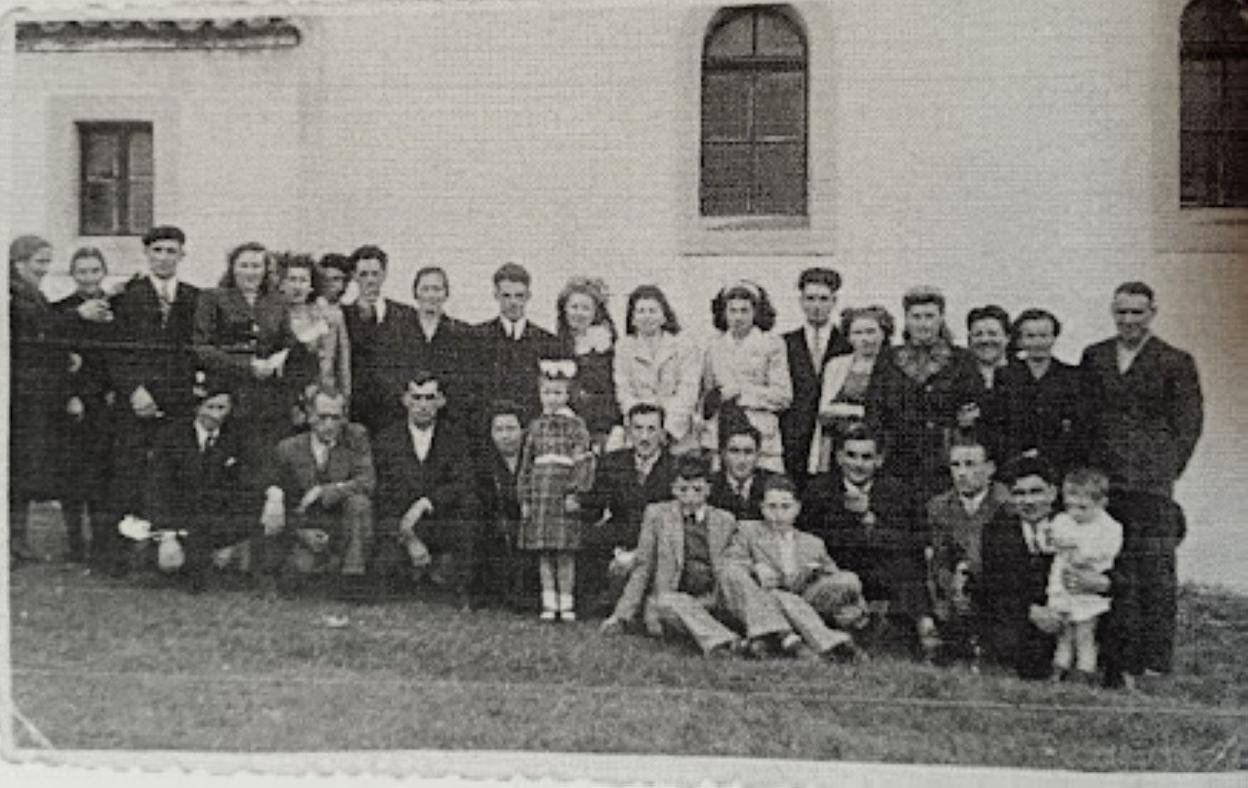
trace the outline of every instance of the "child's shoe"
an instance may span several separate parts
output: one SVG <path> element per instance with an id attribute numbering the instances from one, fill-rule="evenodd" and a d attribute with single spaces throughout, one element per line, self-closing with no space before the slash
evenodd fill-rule
<path id="1" fill-rule="evenodd" d="M 553 591 L 542 591 L 542 610 L 539 617 L 541 621 L 548 622 L 554 622 L 557 618 L 557 594 Z"/>
<path id="2" fill-rule="evenodd" d="M 573 596 L 570 594 L 560 594 L 558 601 L 558 613 L 560 620 L 567 622 L 572 622 L 576 620 Z"/>

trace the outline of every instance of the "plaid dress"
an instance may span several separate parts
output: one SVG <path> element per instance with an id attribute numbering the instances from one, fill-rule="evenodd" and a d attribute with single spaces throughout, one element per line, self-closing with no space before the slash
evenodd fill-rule
<path id="1" fill-rule="evenodd" d="M 518 549 L 545 551 L 578 550 L 581 543 L 580 512 L 567 512 L 565 499 L 568 494 L 587 492 L 593 484 L 594 459 L 590 451 L 590 437 L 584 421 L 570 411 L 560 413 L 543 415 L 534 420 L 529 427 L 522 454 L 517 484 L 518 497 L 522 506 L 527 506 L 528 516 L 521 519 L 517 543 Z"/>

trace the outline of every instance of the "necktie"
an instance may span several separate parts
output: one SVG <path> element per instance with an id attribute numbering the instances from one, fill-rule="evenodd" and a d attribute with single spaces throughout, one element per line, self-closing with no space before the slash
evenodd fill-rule
<path id="1" fill-rule="evenodd" d="M 217 441 L 217 434 L 213 432 L 206 435 L 203 447 L 203 452 L 208 453 L 214 448 Z"/>
<path id="2" fill-rule="evenodd" d="M 166 323 L 169 317 L 171 311 L 172 303 L 168 285 L 162 283 L 157 289 L 157 294 L 161 316 L 162 325 Z"/>

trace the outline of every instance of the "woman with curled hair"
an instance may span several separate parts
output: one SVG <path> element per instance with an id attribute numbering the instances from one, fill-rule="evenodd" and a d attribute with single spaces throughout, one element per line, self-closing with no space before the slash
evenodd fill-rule
<path id="1" fill-rule="evenodd" d="M 586 422 L 595 449 L 602 450 L 608 435 L 619 420 L 613 380 L 613 371 L 617 333 L 607 307 L 609 295 L 605 283 L 599 278 L 577 276 L 571 278 L 557 297 L 557 337 L 576 362 L 578 371 L 570 406 Z"/>
<path id="2" fill-rule="evenodd" d="M 779 414 L 790 406 L 793 395 L 786 350 L 782 339 L 771 332 L 776 315 L 766 291 L 753 282 L 743 280 L 722 289 L 711 302 L 714 326 L 721 332 L 708 345 L 703 378 L 703 414 L 708 421 L 702 437 L 703 446 L 714 452 L 718 447 L 718 429 L 723 419 L 744 417 L 760 432 L 759 467 L 779 473 L 784 473 L 782 442 L 779 427 Z"/>
<path id="3" fill-rule="evenodd" d="M 654 284 L 645 284 L 633 290 L 627 301 L 625 335 L 616 342 L 613 373 L 616 400 L 620 412 L 627 413 L 635 406 L 642 403 L 660 406 L 664 413 L 664 426 L 672 453 L 683 453 L 699 447 L 696 414 L 703 362 L 700 350 L 680 334 L 681 328 L 676 315 L 663 291 Z M 624 430 L 616 430 L 607 448 L 618 448 L 624 446 L 624 438 L 614 439 Z"/>
<path id="4" fill-rule="evenodd" d="M 320 387 L 340 392 L 349 399 L 351 382 L 349 338 L 341 309 L 318 295 L 325 287 L 322 277 L 322 269 L 307 255 L 286 254 L 278 257 L 277 266 L 281 292 L 288 302 L 290 331 L 304 349 L 305 364 L 311 361 L 311 369 L 305 370 L 300 383 L 305 385 L 310 380 L 316 381 Z"/>
<path id="5" fill-rule="evenodd" d="M 834 443 L 836 436 L 851 424 L 867 420 L 866 405 L 873 384 L 878 388 L 880 377 L 889 374 L 891 367 L 881 359 L 888 352 L 895 329 L 894 319 L 884 306 L 873 305 L 865 307 L 844 309 L 841 316 L 841 330 L 853 349 L 851 353 L 834 357 L 825 366 L 822 391 L 819 402 L 818 419 L 806 472 L 813 474 L 830 471 L 836 447 Z"/>

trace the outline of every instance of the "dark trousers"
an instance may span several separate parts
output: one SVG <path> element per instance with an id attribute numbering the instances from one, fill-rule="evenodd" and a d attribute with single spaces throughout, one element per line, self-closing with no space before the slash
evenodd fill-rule
<path id="1" fill-rule="evenodd" d="M 981 637 L 987 657 L 994 662 L 1012 667 L 1021 679 L 1048 679 L 1052 673 L 1052 659 L 1055 643 L 1055 637 L 1040 630 L 1030 623 L 1026 610 L 1021 610 L 1009 617 L 989 617 L 982 620 Z"/>
<path id="2" fill-rule="evenodd" d="M 174 417 L 167 415 L 159 418 L 139 419 L 126 407 L 118 407 L 111 453 L 110 470 L 107 492 L 97 507 L 98 523 L 93 516 L 92 535 L 92 560 L 106 564 L 117 564 L 133 553 L 133 545 L 118 533 L 117 524 L 127 514 L 145 517 L 149 515 L 148 483 L 150 458 L 158 432 Z"/>
<path id="3" fill-rule="evenodd" d="M 515 546 L 515 522 L 484 522 L 477 552 L 478 559 L 472 586 L 474 595 L 479 599 L 489 599 L 514 610 L 525 610 L 533 608 L 533 602 L 539 598 L 540 583 L 538 577 L 536 557 L 531 553 L 517 550 Z"/>
<path id="4" fill-rule="evenodd" d="M 1168 674 L 1172 670 L 1177 611 L 1176 550 L 1185 533 L 1185 519 L 1181 508 L 1169 498 L 1161 495 L 1113 490 L 1107 511 L 1123 526 L 1123 548 L 1113 571 L 1112 608 L 1101 627 L 1102 665 L 1112 683 L 1114 674 L 1141 675 L 1146 669 Z"/>
<path id="5" fill-rule="evenodd" d="M 470 593 L 473 579 L 479 571 L 478 547 L 482 538 L 482 525 L 477 507 L 467 506 L 459 513 L 455 513 L 445 518 L 425 517 L 415 526 L 414 533 L 433 554 L 450 553 L 453 571 L 450 583 L 455 590 L 464 593 Z M 377 535 L 375 559 L 379 572 L 390 577 L 400 573 L 409 562 L 403 543 L 398 538 L 397 526 Z"/>

